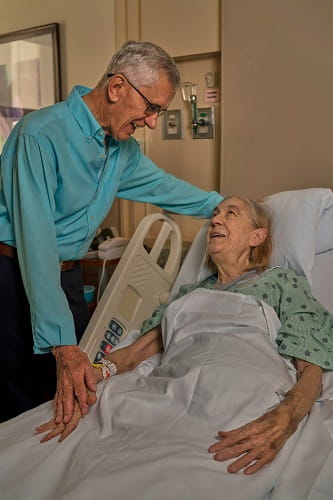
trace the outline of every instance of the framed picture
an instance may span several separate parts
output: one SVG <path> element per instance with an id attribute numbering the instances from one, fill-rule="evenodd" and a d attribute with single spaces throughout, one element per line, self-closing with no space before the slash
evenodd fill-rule
<path id="1" fill-rule="evenodd" d="M 59 51 L 59 23 L 54 23 L 0 35 L 0 152 L 5 141 L 13 127 L 22 116 L 36 109 L 53 104 L 61 99 Z"/>

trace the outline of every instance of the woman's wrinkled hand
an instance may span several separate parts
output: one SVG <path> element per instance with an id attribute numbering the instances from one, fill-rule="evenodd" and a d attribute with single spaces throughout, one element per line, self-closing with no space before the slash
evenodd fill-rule
<path id="1" fill-rule="evenodd" d="M 244 474 L 253 474 L 259 470 L 274 459 L 286 441 L 295 431 L 297 427 L 294 422 L 291 409 L 282 403 L 277 408 L 243 426 L 233 430 L 225 432 L 222 431 L 218 433 L 221 441 L 215 443 L 207 450 L 211 453 L 214 453 L 214 459 L 218 461 L 223 461 L 238 457 L 240 457 L 230 464 L 227 469 L 229 473 L 235 473 L 244 468 Z"/>
<path id="2" fill-rule="evenodd" d="M 253 474 L 274 459 L 286 441 L 296 430 L 299 423 L 311 410 L 321 391 L 322 383 L 322 367 L 298 359 L 295 360 L 298 374 L 298 381 L 286 395 L 284 400 L 277 407 L 262 416 L 239 428 L 230 431 L 218 433 L 221 441 L 215 443 L 207 450 L 214 455 L 214 459 L 220 461 L 228 460 L 233 458 L 240 457 L 228 466 L 228 471 L 233 474 L 244 468 L 244 474 Z"/>
<path id="3" fill-rule="evenodd" d="M 61 442 L 71 434 L 75 430 L 79 423 L 82 416 L 81 410 L 78 402 L 76 400 L 74 403 L 74 410 L 71 418 L 68 423 L 61 422 L 56 422 L 56 416 L 47 422 L 39 426 L 35 430 L 37 434 L 48 433 L 39 441 L 42 443 L 46 442 L 60 435 L 59 442 Z M 95 401 L 96 397 L 94 392 L 88 391 L 87 397 L 88 401 Z"/>

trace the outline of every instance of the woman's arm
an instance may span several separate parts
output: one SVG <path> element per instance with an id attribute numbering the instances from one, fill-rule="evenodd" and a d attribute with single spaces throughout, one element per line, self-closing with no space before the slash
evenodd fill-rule
<path id="1" fill-rule="evenodd" d="M 105 357 L 107 359 L 116 364 L 118 374 L 133 370 L 140 363 L 154 354 L 163 351 L 163 345 L 161 331 L 160 327 L 158 326 L 147 333 L 128 346 L 117 350 Z M 48 432 L 40 441 L 45 442 L 59 435 L 60 435 L 59 442 L 63 441 L 77 426 L 82 416 L 77 400 L 74 401 L 74 411 L 71 420 L 67 423 L 56 423 L 54 418 L 36 428 L 36 434 Z M 97 384 L 103 380 L 102 369 L 93 367 L 94 372 Z M 87 390 L 87 397 L 88 401 L 95 397 L 95 394 Z"/>
<path id="2" fill-rule="evenodd" d="M 117 370 L 117 374 L 119 374 L 134 370 L 141 362 L 155 354 L 163 351 L 163 345 L 160 325 L 137 339 L 134 343 L 119 349 L 106 356 L 105 359 L 115 363 Z M 101 369 L 96 369 L 96 373 L 97 383 L 103 379 Z"/>
<path id="3" fill-rule="evenodd" d="M 120 349 L 105 357 L 117 365 L 117 373 L 121 373 L 132 370 L 138 366 L 141 362 L 155 354 L 163 351 L 163 345 L 161 329 L 160 325 L 159 325 L 140 337 L 132 344 L 124 348 Z"/>
<path id="4" fill-rule="evenodd" d="M 298 381 L 288 393 L 283 401 L 274 409 L 255 420 L 239 428 L 230 431 L 218 433 L 221 441 L 215 443 L 207 450 L 214 455 L 214 459 L 220 461 L 240 457 L 228 466 L 228 472 L 235 473 L 244 468 L 244 474 L 253 474 L 274 459 L 286 441 L 296 430 L 301 420 L 308 414 L 321 392 L 322 384 L 322 369 L 318 366 L 299 359 L 295 360 L 298 376 Z"/>

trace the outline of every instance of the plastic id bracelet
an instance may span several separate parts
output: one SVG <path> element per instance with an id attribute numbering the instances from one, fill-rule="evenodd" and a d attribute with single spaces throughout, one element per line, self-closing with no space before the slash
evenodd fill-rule
<path id="1" fill-rule="evenodd" d="M 93 363 L 92 366 L 96 368 L 100 368 L 102 371 L 103 378 L 104 380 L 108 378 L 117 374 L 117 369 L 116 364 L 106 359 L 102 359 L 101 362 L 97 363 Z"/>

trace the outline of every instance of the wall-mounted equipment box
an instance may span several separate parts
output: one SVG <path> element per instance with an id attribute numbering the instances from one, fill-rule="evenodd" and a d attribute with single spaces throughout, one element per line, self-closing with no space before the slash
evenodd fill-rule
<path id="1" fill-rule="evenodd" d="M 197 113 L 197 120 L 198 124 L 196 127 L 192 126 L 192 137 L 195 139 L 215 139 L 215 122 L 214 107 L 208 107 L 206 108 L 198 108 Z"/>
<path id="2" fill-rule="evenodd" d="M 163 139 L 182 139 L 183 137 L 182 111 L 179 109 L 174 110 L 168 110 L 163 116 L 163 131 L 162 135 Z"/>

